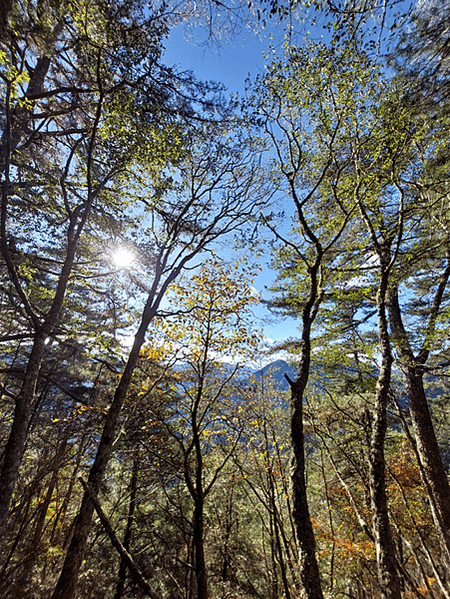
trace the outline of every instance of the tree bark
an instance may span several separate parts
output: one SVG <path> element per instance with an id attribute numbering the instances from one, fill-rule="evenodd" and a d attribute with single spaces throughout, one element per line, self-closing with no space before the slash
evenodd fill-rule
<path id="1" fill-rule="evenodd" d="M 387 408 L 390 391 L 392 358 L 386 313 L 386 297 L 389 271 L 383 255 L 379 254 L 381 265 L 380 281 L 377 295 L 378 329 L 381 354 L 381 366 L 376 388 L 375 409 L 369 455 L 370 463 L 369 471 L 373 526 L 377 559 L 378 577 L 381 589 L 381 595 L 383 599 L 401 599 L 401 592 L 399 579 L 396 569 L 395 551 L 390 524 L 386 486 L 384 446 L 387 428 Z"/>
<path id="2" fill-rule="evenodd" d="M 193 539 L 195 555 L 195 570 L 197 586 L 197 599 L 208 599 L 208 590 L 206 566 L 204 551 L 204 514 L 203 497 L 201 496 L 197 498 L 194 510 L 193 517 Z"/>
<path id="3" fill-rule="evenodd" d="M 185 453 L 185 480 L 194 502 L 193 521 L 193 541 L 195 560 L 195 571 L 197 591 L 197 599 L 208 599 L 208 584 L 204 548 L 204 511 L 205 491 L 203 487 L 203 457 L 199 431 L 198 412 L 200 403 L 203 396 L 203 388 L 206 376 L 206 367 L 209 348 L 210 336 L 210 322 L 208 322 L 206 341 L 203 353 L 203 358 L 201 366 L 201 375 L 191 418 L 192 436 L 193 436 L 191 448 L 193 448 L 195 453 L 195 468 L 194 477 L 191 476 L 188 457 L 190 452 Z"/>
<path id="4" fill-rule="evenodd" d="M 291 463 L 291 477 L 293 504 L 293 517 L 299 549 L 300 578 L 306 599 L 323 599 L 318 566 L 316 558 L 316 545 L 308 505 L 305 474 L 304 438 L 303 423 L 303 397 L 306 384 L 305 375 L 304 377 L 306 364 L 301 370 L 304 376 L 299 376 L 295 382 L 290 381 L 292 406 L 291 429 L 292 456 Z"/>
<path id="5" fill-rule="evenodd" d="M 137 482 L 139 469 L 138 459 L 134 457 L 133 464 L 132 475 L 130 485 L 130 499 L 128 515 L 126 529 L 124 537 L 123 546 L 126 551 L 130 552 L 130 541 L 136 503 Z M 118 580 L 114 599 L 121 599 L 126 579 L 128 564 L 126 558 L 122 555 L 118 575 Z"/>
<path id="6" fill-rule="evenodd" d="M 448 580 L 450 577 L 450 487 L 433 426 L 423 382 L 424 371 L 423 366 L 429 354 L 428 348 L 424 345 L 421 350 L 414 355 L 409 341 L 409 337 L 404 327 L 399 302 L 397 289 L 392 289 L 389 295 L 388 307 L 392 336 L 398 355 L 405 385 L 405 389 L 415 437 L 417 449 L 421 464 L 420 470 L 429 499 L 434 523 L 439 536 L 442 555 L 442 561 Z M 440 283 L 445 284 L 448 278 L 448 271 L 444 280 Z M 439 299 L 435 299 L 434 304 L 440 303 Z M 437 289 L 436 297 L 441 290 Z"/>

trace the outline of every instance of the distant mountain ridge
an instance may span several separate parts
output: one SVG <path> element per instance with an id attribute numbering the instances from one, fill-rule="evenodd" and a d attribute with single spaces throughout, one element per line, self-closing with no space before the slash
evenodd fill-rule
<path id="1" fill-rule="evenodd" d="M 263 380 L 266 378 L 271 380 L 280 391 L 289 391 L 289 384 L 285 377 L 285 373 L 291 380 L 295 380 L 298 370 L 295 366 L 289 364 L 283 360 L 277 360 L 265 366 L 261 369 L 255 372 L 254 376 L 255 376 L 257 380 Z"/>

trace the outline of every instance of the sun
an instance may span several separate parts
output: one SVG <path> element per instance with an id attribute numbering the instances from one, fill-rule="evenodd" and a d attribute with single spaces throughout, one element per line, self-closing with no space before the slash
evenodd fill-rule
<path id="1" fill-rule="evenodd" d="M 115 265 L 119 268 L 125 268 L 130 266 L 135 260 L 135 256 L 133 252 L 125 248 L 119 248 L 112 253 L 112 259 Z"/>

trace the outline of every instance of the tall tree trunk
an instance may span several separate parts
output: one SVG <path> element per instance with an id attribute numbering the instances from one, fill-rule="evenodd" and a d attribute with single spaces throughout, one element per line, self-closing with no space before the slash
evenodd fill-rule
<path id="1" fill-rule="evenodd" d="M 321 284 L 321 271 L 324 259 L 324 250 L 318 237 L 309 225 L 305 212 L 306 198 L 299 199 L 295 184 L 295 175 L 288 173 L 287 177 L 298 220 L 302 233 L 313 249 L 313 257 L 310 261 L 299 251 L 299 256 L 306 266 L 309 287 L 307 298 L 301 313 L 301 350 L 298 374 L 294 382 L 285 374 L 291 390 L 291 419 L 290 424 L 291 446 L 291 473 L 292 515 L 299 551 L 299 564 L 301 585 L 306 599 L 323 599 L 323 595 L 316 555 L 316 546 L 308 504 L 306 482 L 303 416 L 303 402 L 310 371 L 311 355 L 311 330 L 323 298 L 323 290 Z M 342 225 L 330 247 L 335 243 L 344 229 Z M 310 192 L 308 199 L 312 199 L 314 192 Z"/>
<path id="2" fill-rule="evenodd" d="M 420 469 L 425 487 L 429 498 L 433 519 L 440 541 L 442 563 L 448 579 L 450 579 L 450 487 L 437 440 L 429 409 L 423 381 L 423 367 L 429 355 L 428 342 L 434 331 L 434 320 L 440 305 L 444 289 L 450 273 L 448 266 L 435 295 L 426 342 L 419 352 L 414 356 L 409 340 L 409 336 L 404 327 L 399 302 L 397 288 L 390 291 L 388 304 L 390 325 L 392 330 L 392 336 L 400 361 L 411 418 L 421 467 Z"/>
<path id="3" fill-rule="evenodd" d="M 34 397 L 42 357 L 44 349 L 46 334 L 41 332 L 35 338 L 35 339 L 23 381 L 22 387 L 16 399 L 14 417 L 7 444 L 5 448 L 2 468 L 0 474 L 0 539 L 4 539 L 7 520 L 10 506 L 18 476 L 26 441 L 32 401 Z"/>
<path id="4" fill-rule="evenodd" d="M 31 407 L 34 398 L 42 360 L 44 355 L 46 339 L 53 331 L 58 323 L 74 262 L 79 237 L 87 220 L 94 197 L 92 193 L 80 223 L 75 226 L 75 222 L 69 226 L 67 236 L 69 240 L 64 263 L 59 278 L 50 309 L 44 318 L 42 324 L 38 323 L 36 318 L 36 330 L 30 355 L 20 391 L 16 398 L 14 417 L 8 441 L 5 448 L 2 469 L 0 475 L 0 539 L 3 538 L 12 497 L 18 478 L 27 436 Z M 7 256 L 5 223 L 6 217 L 2 209 L 1 230 L 1 244 L 4 257 Z"/>
<path id="5" fill-rule="evenodd" d="M 292 458 L 291 463 L 291 477 L 293 504 L 293 517 L 299 549 L 300 577 L 306 599 L 323 599 L 319 573 L 316 557 L 316 545 L 308 505 L 305 474 L 304 438 L 303 423 L 303 398 L 306 385 L 305 377 L 300 375 L 295 382 L 290 381 L 292 406 L 291 429 Z"/>
<path id="6" fill-rule="evenodd" d="M 205 557 L 204 552 L 204 511 L 205 491 L 203 487 L 203 457 L 199 431 L 198 412 L 203 393 L 203 386 L 205 382 L 207 358 L 209 349 L 210 332 L 208 324 L 207 338 L 203 353 L 203 360 L 201 366 L 201 376 L 191 417 L 191 423 L 193 439 L 191 448 L 193 448 L 195 453 L 195 477 L 192 481 L 189 464 L 189 451 L 185 456 L 185 479 L 194 502 L 193 521 L 193 541 L 195 561 L 195 571 L 197 590 L 197 599 L 208 599 L 208 586 Z"/>
<path id="7" fill-rule="evenodd" d="M 386 488 L 384 447 L 387 428 L 387 408 L 390 391 L 392 358 L 386 313 L 386 297 L 389 272 L 386 259 L 380 253 L 381 268 L 380 281 L 377 295 L 378 329 L 381 354 L 381 366 L 376 388 L 375 407 L 369 456 L 370 462 L 369 477 L 373 518 L 373 526 L 375 541 L 379 582 L 381 587 L 381 595 L 383 599 L 401 599 L 400 583 L 396 569 L 395 551 L 390 524 Z"/>
<path id="8" fill-rule="evenodd" d="M 100 487 L 113 447 L 115 437 L 118 427 L 120 413 L 126 397 L 134 369 L 139 358 L 140 350 L 144 342 L 146 330 L 151 319 L 154 314 L 149 300 L 138 332 L 135 337 L 134 343 L 129 355 L 126 366 L 115 392 L 114 397 L 107 415 L 102 435 L 94 462 L 90 470 L 88 482 L 94 493 L 98 494 Z M 51 599 L 72 599 L 75 595 L 79 570 L 83 561 L 88 537 L 91 527 L 94 506 L 88 493 L 85 492 L 78 514 L 75 521 L 73 535 L 66 556 L 61 574 Z"/>

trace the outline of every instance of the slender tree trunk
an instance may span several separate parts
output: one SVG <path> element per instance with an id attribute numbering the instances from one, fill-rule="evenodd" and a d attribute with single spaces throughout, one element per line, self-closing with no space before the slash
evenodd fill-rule
<path id="1" fill-rule="evenodd" d="M 134 369 L 139 357 L 139 353 L 144 341 L 146 330 L 150 319 L 146 313 L 138 333 L 135 338 L 126 366 L 115 392 L 114 398 L 107 415 L 102 435 L 94 462 L 90 471 L 88 482 L 94 493 L 98 494 L 99 490 L 113 447 L 114 440 L 118 426 L 120 413 L 128 391 Z M 66 556 L 61 574 L 51 599 L 72 599 L 75 595 L 79 570 L 83 561 L 88 537 L 91 527 L 94 506 L 88 493 L 85 492 L 79 511 L 74 524 L 74 532 Z"/>
<path id="2" fill-rule="evenodd" d="M 274 520 L 273 513 L 269 512 L 269 531 L 270 537 L 271 559 L 271 568 L 272 572 L 271 583 L 271 599 L 277 599 L 279 594 L 278 572 L 276 556 L 276 547 L 274 531 Z"/>
<path id="3" fill-rule="evenodd" d="M 289 377 L 285 375 L 291 390 L 291 477 L 292 499 L 292 514 L 299 551 L 300 580 L 306 599 L 323 599 L 322 591 L 316 553 L 315 539 L 310 516 L 307 496 L 304 439 L 303 414 L 303 400 L 309 376 L 311 356 L 311 328 L 320 305 L 322 297 L 319 281 L 319 273 L 323 258 L 323 251 L 319 242 L 307 225 L 302 210 L 298 209 L 299 219 L 315 246 L 316 255 L 313 265 L 308 268 L 310 282 L 309 295 L 302 312 L 301 355 L 298 374 L 295 381 L 291 381 Z"/>
<path id="4" fill-rule="evenodd" d="M 319 272 L 323 257 L 323 252 L 319 242 L 310 230 L 309 237 L 314 241 L 316 252 L 315 261 L 309 269 L 310 286 L 308 299 L 302 311 L 301 357 L 299 367 L 298 375 L 295 381 L 291 381 L 286 374 L 285 377 L 289 383 L 291 390 L 291 475 L 292 497 L 292 514 L 299 550 L 300 579 L 306 599 L 323 599 L 322 591 L 316 553 L 315 539 L 308 505 L 306 481 L 303 416 L 303 400 L 309 376 L 311 356 L 311 328 L 320 305 L 322 295 L 319 282 Z M 303 213 L 299 210 L 299 219 L 304 222 Z"/>
<path id="5" fill-rule="evenodd" d="M 299 376 L 295 382 L 290 381 L 292 404 L 291 429 L 292 456 L 291 465 L 291 478 L 293 502 L 293 518 L 295 525 L 297 539 L 299 546 L 300 578 L 307 599 L 323 599 L 319 573 L 316 557 L 316 545 L 308 506 L 305 473 L 304 437 L 303 424 L 303 397 L 306 380 L 301 380 L 305 377 Z"/>
<path id="6" fill-rule="evenodd" d="M 77 225 L 76 231 L 70 226 L 68 232 L 68 247 L 51 306 L 42 324 L 37 326 L 31 351 L 21 389 L 16 399 L 15 411 L 12 426 L 4 454 L 2 469 L 0 475 L 0 539 L 4 538 L 5 527 L 14 490 L 18 478 L 27 436 L 32 403 L 34 398 L 42 360 L 44 355 L 46 340 L 58 323 L 74 262 L 79 237 L 87 219 L 94 196 L 91 195 L 82 223 Z M 6 243 L 5 223 L 6 215 L 2 214 L 1 225 L 2 241 L 1 239 L 2 251 Z M 7 256 L 7 249 L 2 253 Z"/>
<path id="7" fill-rule="evenodd" d="M 134 513 L 136 505 L 136 498 L 138 474 L 139 470 L 138 460 L 136 457 L 133 461 L 132 475 L 130 485 L 130 498 L 129 509 L 126 528 L 123 544 L 124 549 L 129 552 L 130 550 L 130 544 L 132 528 L 134 517 Z M 125 584 L 128 566 L 126 559 L 122 555 L 118 575 L 118 581 L 115 594 L 113 599 L 121 599 Z"/>
<path id="8" fill-rule="evenodd" d="M 275 486 L 273 478 L 273 474 L 269 465 L 268 470 L 269 499 L 271 507 L 271 514 L 273 517 L 272 533 L 274 537 L 275 546 L 277 559 L 280 569 L 282 581 L 283 582 L 284 594 L 285 599 L 291 599 L 291 597 L 287 575 L 286 561 L 284 558 L 281 541 L 280 532 L 280 527 L 281 527 L 278 516 L 278 511 L 276 503 L 276 499 Z M 267 435 L 266 437 L 266 444 L 267 442 Z"/>
<path id="9" fill-rule="evenodd" d="M 152 599 L 159 599 L 159 596 L 154 592 L 131 555 L 129 553 L 123 546 L 117 537 L 106 515 L 104 512 L 96 495 L 88 484 L 82 479 L 80 479 L 96 510 L 101 522 L 113 545 L 118 551 L 122 558 L 126 560 L 129 569 L 136 582 L 145 593 Z"/>
<path id="10" fill-rule="evenodd" d="M 195 571 L 197 586 L 197 599 L 208 599 L 208 591 L 206 565 L 204 551 L 204 503 L 202 494 L 200 493 L 196 502 L 193 515 L 193 538 L 195 557 Z"/>
<path id="11" fill-rule="evenodd" d="M 329 528 L 332 536 L 332 540 L 330 552 L 330 562 L 328 574 L 329 574 L 329 588 L 331 592 L 333 589 L 335 577 L 334 571 L 335 553 L 335 534 L 333 520 L 333 512 L 330 499 L 329 487 L 325 471 L 323 451 L 323 447 L 321 447 L 321 459 L 320 464 L 321 470 L 325 493 L 325 498 L 327 507 Z"/>
<path id="12" fill-rule="evenodd" d="M 197 590 L 197 599 L 208 599 L 208 586 L 205 557 L 204 552 L 204 510 L 205 492 L 203 486 L 203 457 L 199 431 L 198 414 L 199 407 L 203 394 L 203 387 L 205 379 L 205 372 L 209 347 L 210 332 L 208 324 L 207 341 L 204 350 L 204 356 L 202 364 L 202 373 L 191 418 L 192 433 L 193 437 L 192 446 L 195 452 L 195 483 L 191 480 L 188 462 L 185 463 L 185 478 L 194 501 L 193 524 L 193 540 L 195 559 L 195 571 Z"/>
<path id="13" fill-rule="evenodd" d="M 39 508 L 38 515 L 33 535 L 29 545 L 25 561 L 21 568 L 19 576 L 16 578 L 12 595 L 11 596 L 15 598 L 26 592 L 36 559 L 39 554 L 40 543 L 44 528 L 45 521 L 48 510 L 58 478 L 59 472 L 55 470 L 50 481 L 44 500 Z"/>
<path id="14" fill-rule="evenodd" d="M 434 521 L 440 540 L 442 554 L 442 561 L 448 576 L 450 571 L 450 487 L 441 456 L 429 410 L 423 383 L 423 376 L 415 366 L 407 366 L 403 371 L 406 391 L 417 448 L 422 466 L 421 470 L 425 478 L 424 483 L 428 493 Z"/>
<path id="15" fill-rule="evenodd" d="M 34 397 L 47 333 L 42 330 L 36 335 L 23 381 L 22 387 L 16 399 L 14 417 L 8 441 L 5 448 L 2 469 L 0 475 L 0 539 L 4 538 L 9 509 L 18 476 L 26 441 L 32 401 Z"/>
<path id="16" fill-rule="evenodd" d="M 229 493 L 227 497 L 226 508 L 226 516 L 224 528 L 223 548 L 221 551 L 223 559 L 222 572 L 222 581 L 226 582 L 230 576 L 229 575 L 229 571 L 231 566 L 229 554 L 229 543 L 230 539 L 231 531 L 233 527 L 233 487 L 230 487 Z"/>
<path id="17" fill-rule="evenodd" d="M 381 595 L 383 599 L 401 599 L 400 583 L 396 569 L 395 551 L 390 524 L 386 487 L 384 447 L 387 428 L 387 408 L 390 390 L 392 360 L 386 313 L 386 296 L 389 271 L 382 255 L 380 255 L 381 265 L 380 283 L 377 295 L 378 324 L 381 355 L 381 366 L 376 388 L 375 409 L 369 455 L 370 463 L 369 473 L 373 523 L 377 559 L 378 577 L 381 589 Z"/>

